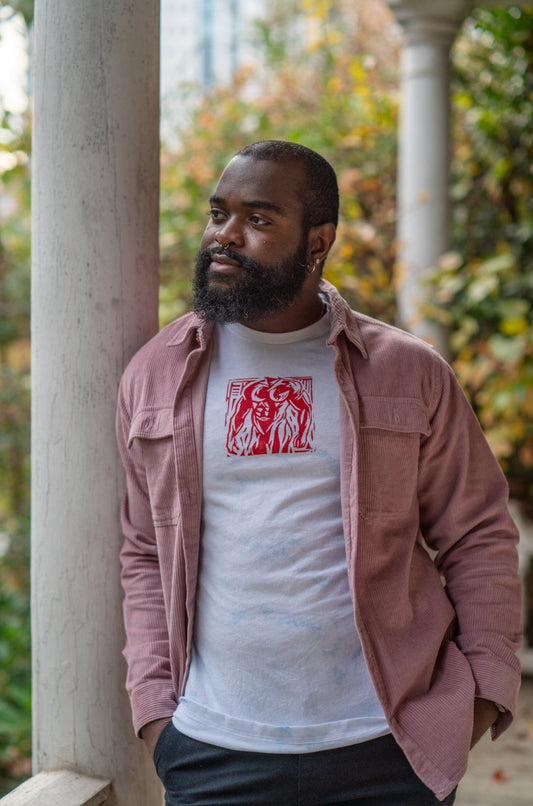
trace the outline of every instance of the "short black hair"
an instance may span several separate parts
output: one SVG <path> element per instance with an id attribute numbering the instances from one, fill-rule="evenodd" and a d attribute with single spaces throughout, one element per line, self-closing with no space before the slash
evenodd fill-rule
<path id="1" fill-rule="evenodd" d="M 337 179 L 334 170 L 327 160 L 316 152 L 301 144 L 289 141 L 279 140 L 266 140 L 253 143 L 241 149 L 236 156 L 245 156 L 260 160 L 279 162 L 299 161 L 304 165 L 306 182 L 305 190 L 307 194 L 304 200 L 305 212 L 305 223 L 310 227 L 329 222 L 333 223 L 337 228 L 339 211 L 339 195 Z"/>

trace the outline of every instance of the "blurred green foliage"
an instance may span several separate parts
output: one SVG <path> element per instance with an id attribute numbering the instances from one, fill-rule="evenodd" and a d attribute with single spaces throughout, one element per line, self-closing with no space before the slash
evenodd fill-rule
<path id="1" fill-rule="evenodd" d="M 469 396 L 487 436 L 510 481 L 512 494 L 526 501 L 533 496 L 533 128 L 533 7 L 492 10 L 476 9 L 468 19 L 454 49 L 453 126 L 453 253 L 442 258 L 430 280 L 428 314 L 449 329 L 452 361 L 460 381 Z"/>
<path id="2" fill-rule="evenodd" d="M 453 137 L 454 147 L 452 167 L 453 175 L 452 195 L 454 219 L 454 246 L 467 260 L 487 257 L 498 252 L 501 242 L 509 243 L 521 264 L 531 262 L 531 246 L 533 235 L 533 178 L 532 171 L 533 131 L 531 124 L 533 117 L 533 5 L 529 7 L 492 10 L 476 9 L 465 23 L 462 36 L 457 40 L 454 49 L 453 109 L 454 113 Z"/>
<path id="3" fill-rule="evenodd" d="M 30 769 L 31 740 L 29 579 L 30 371 L 30 177 L 29 173 L 30 135 L 29 117 L 0 112 L 0 795 L 28 776 Z"/>
<path id="4" fill-rule="evenodd" d="M 34 13 L 34 0 L 0 0 L 0 8 L 5 7 L 8 11 L 12 11 L 13 14 L 20 14 L 24 20 L 25 23 L 28 28 L 32 25 Z"/>
<path id="5" fill-rule="evenodd" d="M 29 115 L 17 115 L 3 109 L 0 98 L 0 797 L 31 773 L 31 693 L 29 592 L 30 424 L 30 178 L 29 162 L 31 135 Z M 3 20 L 20 11 L 29 25 L 32 17 L 33 2 L 19 3 L 0 2 Z"/>

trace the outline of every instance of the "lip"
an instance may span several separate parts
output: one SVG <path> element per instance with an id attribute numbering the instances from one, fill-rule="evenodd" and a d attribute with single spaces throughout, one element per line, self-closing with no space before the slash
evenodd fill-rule
<path id="1" fill-rule="evenodd" d="M 232 275 L 238 272 L 241 268 L 238 262 L 224 255 L 214 253 L 210 265 L 210 269 L 213 273 L 221 275 Z"/>

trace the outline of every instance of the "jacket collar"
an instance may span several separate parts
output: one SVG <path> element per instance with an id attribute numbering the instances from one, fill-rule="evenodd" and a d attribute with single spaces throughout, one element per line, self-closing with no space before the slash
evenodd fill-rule
<path id="1" fill-rule="evenodd" d="M 321 280 L 319 291 L 326 296 L 330 305 L 331 317 L 331 331 L 327 342 L 331 347 L 337 340 L 342 330 L 350 342 L 360 351 L 364 358 L 368 358 L 368 355 L 357 317 L 335 287 L 326 280 Z M 213 322 L 208 322 L 200 318 L 195 313 L 189 313 L 175 323 L 180 323 L 182 327 L 177 327 L 172 336 L 166 343 L 167 346 L 176 346 L 184 344 L 193 334 L 198 346 L 204 348 L 208 342 L 213 329 Z"/>
<path id="2" fill-rule="evenodd" d="M 209 340 L 214 326 L 214 322 L 209 322 L 199 318 L 195 313 L 188 313 L 173 323 L 168 327 L 176 326 L 173 330 L 171 338 L 166 342 L 166 346 L 178 346 L 183 344 L 194 337 L 198 346 L 204 348 Z"/>
<path id="3" fill-rule="evenodd" d="M 365 359 L 369 358 L 361 331 L 357 316 L 350 308 L 348 304 L 333 285 L 326 280 L 322 280 L 319 289 L 327 298 L 330 306 L 331 316 L 331 329 L 327 344 L 332 345 L 336 342 L 341 332 L 345 333 L 346 337 L 360 352 Z"/>

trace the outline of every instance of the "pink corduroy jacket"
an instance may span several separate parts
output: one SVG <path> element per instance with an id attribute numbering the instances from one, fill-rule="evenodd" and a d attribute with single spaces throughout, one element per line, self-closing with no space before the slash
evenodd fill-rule
<path id="1" fill-rule="evenodd" d="M 494 738 L 509 724 L 515 708 L 521 673 L 516 656 L 521 640 L 521 587 L 517 572 L 517 532 L 507 512 L 507 483 L 450 368 L 429 345 L 402 331 L 351 311 L 332 285 L 322 283 L 330 302 L 332 327 L 328 343 L 335 352 L 335 373 L 340 392 L 341 452 L 341 491 L 348 573 L 356 623 L 371 676 L 392 731 L 420 778 L 442 799 L 454 788 L 465 772 L 472 729 L 475 695 L 503 704 L 510 712 L 500 716 L 493 731 Z M 189 313 L 162 330 L 136 354 L 125 371 L 120 388 L 118 411 L 118 440 L 128 483 L 121 516 L 125 538 L 121 553 L 126 635 L 127 684 L 137 733 L 148 721 L 172 715 L 186 679 L 193 635 L 202 510 L 202 421 L 209 367 L 211 326 Z"/>

